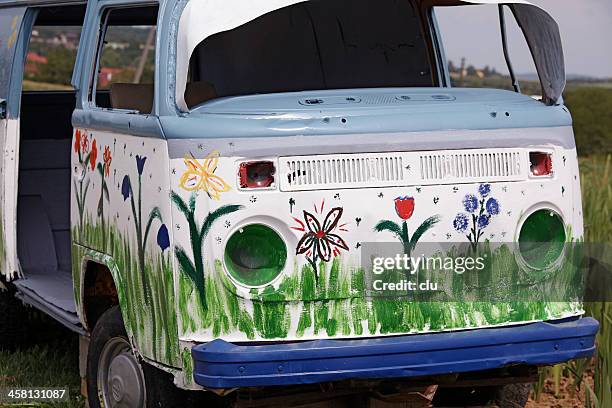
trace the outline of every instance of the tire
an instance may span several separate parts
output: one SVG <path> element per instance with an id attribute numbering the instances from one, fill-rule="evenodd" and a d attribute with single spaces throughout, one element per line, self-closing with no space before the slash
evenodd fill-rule
<path id="1" fill-rule="evenodd" d="M 102 314 L 92 332 L 87 358 L 87 387 L 89 408 L 106 408 L 177 407 L 182 406 L 182 397 L 179 391 L 172 383 L 171 375 L 161 371 L 139 360 L 133 352 L 128 339 L 119 307 L 115 305 Z"/>
<path id="2" fill-rule="evenodd" d="M 531 389 L 531 384 L 509 384 L 501 386 L 491 386 L 456 388 L 442 388 L 437 390 L 434 400 L 434 406 L 439 407 L 457 407 L 486 406 L 493 404 L 499 408 L 524 408 L 528 400 Z"/>
<path id="3" fill-rule="evenodd" d="M 20 345 L 28 340 L 28 325 L 29 317 L 26 308 L 19 299 L 15 298 L 13 289 L 0 289 L 0 350 L 7 350 L 12 351 Z"/>
<path id="4" fill-rule="evenodd" d="M 509 384 L 497 388 L 495 401 L 500 408 L 524 408 L 528 401 L 532 386 L 529 384 Z"/>

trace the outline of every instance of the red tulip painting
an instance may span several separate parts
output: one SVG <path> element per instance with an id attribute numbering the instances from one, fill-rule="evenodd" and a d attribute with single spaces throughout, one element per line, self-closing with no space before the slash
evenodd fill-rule
<path id="1" fill-rule="evenodd" d="M 394 222 L 389 220 L 382 220 L 373 228 L 378 232 L 387 231 L 392 233 L 399 239 L 403 246 L 404 253 L 409 255 L 423 235 L 441 220 L 438 215 L 427 218 L 424 222 L 420 224 L 411 237 L 408 231 L 408 225 L 407 221 L 411 218 L 415 210 L 415 199 L 412 197 L 405 196 L 394 199 L 395 205 L 395 210 L 399 218 L 403 220 L 401 226 Z"/>
<path id="2" fill-rule="evenodd" d="M 104 165 L 103 163 L 104 169 L 104 173 L 107 178 L 110 174 L 110 166 L 112 161 L 112 157 L 109 146 L 105 146 L 103 157 Z"/>
<path id="3" fill-rule="evenodd" d="M 97 156 L 97 144 L 94 139 L 93 148 L 90 152 L 89 137 L 85 130 L 76 129 L 74 137 L 74 150 L 83 173 L 87 172 L 89 167 L 93 172 Z M 90 180 L 84 173 L 77 181 L 74 181 L 74 188 L 79 216 L 79 225 L 78 229 L 80 233 L 82 230 L 85 202 L 89 188 Z"/>
<path id="4" fill-rule="evenodd" d="M 80 154 L 81 148 L 82 137 L 83 137 L 80 129 L 76 129 L 75 134 L 74 150 L 76 154 Z"/>
<path id="5" fill-rule="evenodd" d="M 413 214 L 415 207 L 415 201 L 413 197 L 409 197 L 405 196 L 406 197 L 399 197 L 395 199 L 395 209 L 398 216 L 403 220 L 408 220 Z"/>

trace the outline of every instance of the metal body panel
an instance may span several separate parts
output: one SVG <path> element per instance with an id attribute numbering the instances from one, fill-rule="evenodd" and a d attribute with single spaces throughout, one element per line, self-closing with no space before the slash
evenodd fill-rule
<path id="1" fill-rule="evenodd" d="M 197 346 L 191 349 L 195 363 L 194 378 L 199 385 L 211 388 L 223 388 L 292 385 L 351 379 L 416 377 L 494 369 L 518 364 L 539 365 L 551 365 L 571 359 L 589 357 L 596 351 L 594 341 L 599 324 L 592 317 L 565 322 L 535 323 L 522 326 L 430 335 L 400 336 L 391 338 L 345 341 L 321 340 L 309 342 L 269 345 L 236 345 L 219 340 Z"/>
<path id="2" fill-rule="evenodd" d="M 484 89 L 409 89 L 402 88 L 395 90 L 353 90 L 309 92 L 227 98 L 202 105 L 194 111 L 183 116 L 161 116 L 160 120 L 166 139 L 189 139 L 302 137 L 312 145 L 325 145 L 321 136 L 348 136 L 405 132 L 459 131 L 466 130 L 476 131 L 502 129 L 535 128 L 550 128 L 571 126 L 572 120 L 567 108 L 560 106 L 547 106 L 526 96 L 507 91 Z M 360 99 L 360 103 L 347 106 L 342 104 L 305 107 L 298 101 L 309 98 L 331 98 L 352 97 Z M 433 96 L 445 96 L 451 100 L 421 100 Z M 406 102 L 397 101 L 402 96 L 415 98 Z M 448 137 L 448 143 L 453 143 L 453 137 Z M 496 143 L 494 137 L 486 143 Z"/>

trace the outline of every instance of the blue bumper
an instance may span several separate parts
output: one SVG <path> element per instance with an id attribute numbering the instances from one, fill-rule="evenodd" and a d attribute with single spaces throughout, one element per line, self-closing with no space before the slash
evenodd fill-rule
<path id="1" fill-rule="evenodd" d="M 210 388 L 225 388 L 306 384 L 357 378 L 390 378 L 424 376 L 484 370 L 519 364 L 536 365 L 548 365 L 593 355 L 595 338 L 599 325 L 593 318 L 581 318 L 568 321 L 537 323 L 501 328 L 478 329 L 455 332 L 349 340 L 324 340 L 262 345 L 236 345 L 220 340 L 194 346 L 192 352 L 195 363 L 194 378 L 199 385 Z"/>

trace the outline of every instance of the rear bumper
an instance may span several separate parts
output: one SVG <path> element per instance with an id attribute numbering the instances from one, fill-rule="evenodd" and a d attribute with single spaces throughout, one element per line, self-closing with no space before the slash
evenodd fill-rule
<path id="1" fill-rule="evenodd" d="M 481 329 L 431 334 L 350 340 L 322 340 L 266 345 L 236 345 L 220 340 L 194 346 L 192 350 L 194 361 L 194 379 L 199 385 L 210 388 L 225 388 L 306 384 L 356 378 L 384 378 L 411 377 L 486 370 L 516 364 L 539 365 L 555 364 L 573 359 L 591 356 L 595 349 L 595 338 L 599 325 L 593 318 L 579 318 L 570 321 L 552 322 L 542 322 L 510 327 Z"/>

